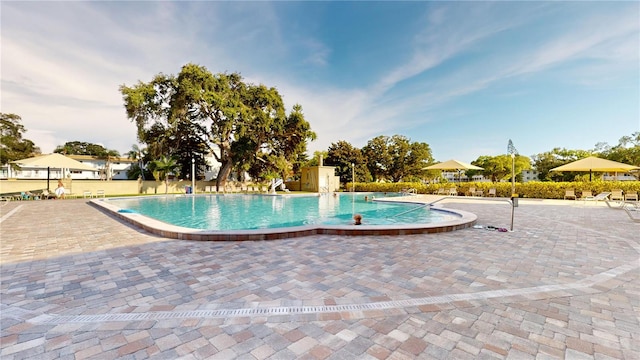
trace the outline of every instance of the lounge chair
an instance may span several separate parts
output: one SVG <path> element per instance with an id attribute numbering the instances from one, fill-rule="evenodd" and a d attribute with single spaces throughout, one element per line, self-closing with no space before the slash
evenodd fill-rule
<path id="1" fill-rule="evenodd" d="M 488 196 L 491 197 L 495 197 L 497 196 L 496 189 L 494 188 L 490 188 L 488 191 Z"/>
<path id="2" fill-rule="evenodd" d="M 602 192 L 595 196 L 586 197 L 584 196 L 585 192 L 583 192 L 583 195 L 582 200 L 587 201 L 596 201 L 594 202 L 603 201 L 607 201 L 609 196 L 612 193 L 608 192 Z"/>
<path id="3" fill-rule="evenodd" d="M 474 187 L 470 187 L 468 191 L 468 192 L 470 195 L 471 196 L 475 196 L 476 190 L 476 188 Z"/>
<path id="4" fill-rule="evenodd" d="M 449 190 L 449 191 L 448 195 L 451 196 L 457 196 L 457 191 L 456 187 L 451 187 Z"/>
<path id="5" fill-rule="evenodd" d="M 638 194 L 636 191 L 627 191 L 624 195 L 624 200 L 627 201 L 639 201 Z"/>
<path id="6" fill-rule="evenodd" d="M 57 197 L 56 195 L 48 191 L 50 190 L 47 189 L 43 189 L 41 193 L 41 199 L 56 199 Z"/>
<path id="7" fill-rule="evenodd" d="M 632 221 L 640 223 L 640 206 L 638 206 L 638 204 L 627 203 L 623 203 L 622 207 Z"/>
<path id="8" fill-rule="evenodd" d="M 564 199 L 573 198 L 571 199 L 576 200 L 576 197 L 574 189 L 566 189 L 565 192 Z"/>
<path id="9" fill-rule="evenodd" d="M 624 201 L 623 191 L 619 189 L 615 189 L 611 191 L 610 201 Z"/>
<path id="10" fill-rule="evenodd" d="M 591 200 L 593 199 L 593 195 L 591 191 L 589 190 L 583 190 L 582 192 L 581 190 L 581 195 L 580 199 L 583 200 Z"/>

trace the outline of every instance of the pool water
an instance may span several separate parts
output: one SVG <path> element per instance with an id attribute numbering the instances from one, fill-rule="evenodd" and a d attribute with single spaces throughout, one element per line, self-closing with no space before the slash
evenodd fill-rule
<path id="1" fill-rule="evenodd" d="M 110 199 L 109 202 L 128 212 L 135 212 L 170 224 L 190 228 L 212 230 L 242 230 L 290 227 L 315 224 L 332 225 L 348 225 L 353 223 L 353 214 L 362 214 L 362 225 L 392 225 L 441 222 L 457 218 L 454 214 L 430 210 L 427 206 L 420 204 L 374 201 L 370 200 L 374 198 L 379 199 L 389 195 L 381 193 L 345 193 L 339 194 L 276 196 L 261 195 L 227 194 L 130 198 L 122 198 Z"/>

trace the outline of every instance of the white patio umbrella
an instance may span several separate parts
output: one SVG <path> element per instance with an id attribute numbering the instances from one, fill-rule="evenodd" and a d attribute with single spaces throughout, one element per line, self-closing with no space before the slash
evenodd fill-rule
<path id="1" fill-rule="evenodd" d="M 460 161 L 453 159 L 447 161 L 428 166 L 422 169 L 425 170 L 457 170 L 459 175 L 459 182 L 460 180 L 460 170 L 484 170 L 483 168 L 470 164 Z"/>
<path id="2" fill-rule="evenodd" d="M 38 167 L 47 168 L 47 189 L 49 189 L 50 172 L 50 168 L 57 169 L 81 170 L 88 171 L 99 171 L 92 167 L 58 153 L 53 153 L 51 154 L 41 155 L 24 159 L 12 161 L 12 162 L 20 167 Z"/>

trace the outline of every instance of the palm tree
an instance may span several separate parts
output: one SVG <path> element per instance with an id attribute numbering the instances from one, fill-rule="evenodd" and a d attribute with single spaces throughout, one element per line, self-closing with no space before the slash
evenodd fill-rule
<path id="1" fill-rule="evenodd" d="M 120 156 L 119 152 L 115 150 L 104 149 L 106 150 L 97 156 L 99 157 L 97 158 L 104 159 L 105 161 L 105 165 L 104 169 L 105 175 L 105 180 L 110 181 L 108 180 L 112 180 L 111 164 L 111 160 L 114 158 L 119 158 Z"/>
<path id="2" fill-rule="evenodd" d="M 165 182 L 165 194 L 169 193 L 168 192 L 168 176 L 170 172 L 176 174 L 180 166 L 175 159 L 164 155 L 161 159 L 153 161 L 153 172 L 157 179 Z"/>
<path id="3" fill-rule="evenodd" d="M 128 158 L 133 160 L 137 160 L 138 162 L 138 166 L 140 170 L 140 174 L 142 178 L 142 180 L 145 180 L 145 176 L 144 172 L 145 170 L 145 166 L 144 159 L 147 153 L 147 148 L 140 148 L 138 145 L 134 144 L 133 146 L 132 144 L 132 148 L 128 153 Z"/>

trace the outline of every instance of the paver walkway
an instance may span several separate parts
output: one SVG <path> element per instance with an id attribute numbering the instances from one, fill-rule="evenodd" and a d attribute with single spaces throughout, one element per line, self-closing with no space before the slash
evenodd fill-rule
<path id="1" fill-rule="evenodd" d="M 80 200 L 12 202 L 0 208 L 1 337 L 0 359 L 207 359 L 474 359 L 493 358 L 532 359 L 640 359 L 640 224 L 631 222 L 624 212 L 598 204 L 569 201 L 522 200 L 516 211 L 514 231 L 505 233 L 472 228 L 449 233 L 386 237 L 380 236 L 352 237 L 316 236 L 267 242 L 197 242 L 163 239 L 127 225 Z M 509 228 L 511 208 L 506 204 L 464 200 L 446 200 L 443 206 L 477 213 L 478 224 Z"/>

